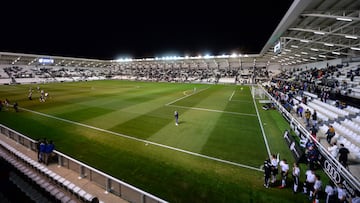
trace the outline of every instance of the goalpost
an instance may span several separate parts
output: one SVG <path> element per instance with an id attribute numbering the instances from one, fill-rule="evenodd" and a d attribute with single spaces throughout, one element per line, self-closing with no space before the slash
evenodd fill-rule
<path id="1" fill-rule="evenodd" d="M 255 85 L 253 86 L 252 87 L 251 92 L 254 99 L 265 99 L 265 94 L 263 90 L 263 89 L 256 85 Z"/>

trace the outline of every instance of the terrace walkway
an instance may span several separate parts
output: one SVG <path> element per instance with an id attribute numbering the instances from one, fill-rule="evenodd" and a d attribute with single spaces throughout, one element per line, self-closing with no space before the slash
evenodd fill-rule
<path id="1" fill-rule="evenodd" d="M 360 163 L 356 162 L 352 162 L 351 160 L 348 166 L 349 166 L 349 172 L 355 177 L 359 180 L 360 180 Z M 326 148 L 330 147 L 326 140 L 326 135 L 319 130 L 317 134 L 317 140 Z M 306 128 L 306 124 L 304 116 L 303 118 L 298 117 L 296 113 L 292 109 L 291 113 L 294 118 L 300 123 L 301 123 L 304 128 Z M 319 126 L 321 125 L 323 124 L 319 124 Z M 307 129 L 309 130 L 308 127 Z"/>
<path id="2" fill-rule="evenodd" d="M 53 163 L 45 166 L 50 170 L 69 181 L 83 190 L 90 194 L 94 197 L 98 197 L 99 201 L 105 203 L 124 203 L 128 202 L 113 194 L 105 192 L 105 190 L 94 183 L 85 178 L 83 179 L 79 178 L 79 174 L 71 170 L 64 167 L 59 167 L 57 163 Z M 24 146 L 18 143 L 4 135 L 0 133 L 0 140 L 4 142 L 20 152 L 21 153 L 27 156 L 37 162 L 37 153 L 33 151 L 28 149 Z M 69 195 L 73 201 L 78 199 L 78 202 L 83 202 L 75 194 L 67 193 L 65 189 L 64 193 Z"/>

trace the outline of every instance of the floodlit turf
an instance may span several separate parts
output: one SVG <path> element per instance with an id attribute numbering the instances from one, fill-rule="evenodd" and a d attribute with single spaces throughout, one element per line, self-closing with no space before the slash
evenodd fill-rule
<path id="1" fill-rule="evenodd" d="M 263 188 L 263 174 L 259 169 L 268 153 L 263 136 L 267 138 L 271 153 L 279 153 L 292 163 L 293 159 L 282 137 L 283 131 L 288 128 L 288 124 L 277 111 L 262 111 L 261 104 L 257 104 L 263 124 L 265 135 L 261 131 L 258 115 L 248 86 L 160 83 L 108 80 L 87 82 L 42 84 L 39 87 L 49 93 L 49 99 L 43 104 L 38 101 L 39 94 L 36 90 L 37 85 L 1 86 L 0 91 L 0 100 L 7 98 L 12 102 L 17 101 L 24 110 L 16 113 L 11 109 L 0 112 L 0 122 L 32 138 L 46 138 L 54 141 L 56 149 L 96 168 L 170 202 L 306 202 L 304 195 L 293 195 L 290 188 L 282 190 L 275 188 L 267 189 Z M 175 126 L 174 113 L 176 109 L 179 113 L 180 126 Z M 29 86 L 35 89 L 31 102 L 27 97 Z"/>

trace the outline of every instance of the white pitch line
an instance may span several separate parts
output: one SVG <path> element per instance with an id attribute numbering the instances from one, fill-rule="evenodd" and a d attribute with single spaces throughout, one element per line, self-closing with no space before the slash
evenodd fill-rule
<path id="1" fill-rule="evenodd" d="M 231 101 L 233 96 L 234 96 L 235 92 L 235 90 L 234 90 L 231 95 L 229 99 L 229 101 Z"/>
<path id="2" fill-rule="evenodd" d="M 237 115 L 252 116 L 258 116 L 255 114 L 240 113 L 236 112 L 224 111 L 220 110 L 208 109 L 204 108 L 190 107 L 183 106 L 173 105 L 168 105 L 168 106 L 181 108 L 186 109 L 198 110 L 203 111 L 213 112 L 222 113 L 233 114 Z"/>
<path id="3" fill-rule="evenodd" d="M 177 148 L 157 143 L 142 139 L 137 138 L 127 135 L 99 128 L 81 123 L 65 119 L 35 111 L 23 108 L 20 107 L 19 109 L 26 111 L 46 117 L 58 120 L 76 125 L 77 125 L 95 130 L 107 133 L 119 136 L 133 140 L 145 143 L 146 144 L 150 144 L 161 147 L 176 151 L 181 152 L 195 156 L 204 158 L 232 165 L 249 169 L 258 171 L 262 172 L 264 171 L 258 168 L 246 165 L 233 162 L 213 157 L 208 156 Z"/>
<path id="4" fill-rule="evenodd" d="M 249 103 L 253 103 L 251 101 L 245 100 L 238 100 L 234 99 L 230 101 L 238 102 Z"/>
<path id="5" fill-rule="evenodd" d="M 177 99 L 166 104 L 165 105 L 167 106 L 172 104 L 176 102 L 186 98 L 193 95 L 208 89 L 211 87 L 206 87 L 208 88 L 203 89 L 191 94 L 187 95 L 186 95 L 183 97 Z"/>
<path id="6" fill-rule="evenodd" d="M 260 126 L 260 130 L 261 129 L 264 140 L 266 147 L 269 157 L 271 157 L 271 154 L 269 146 L 266 135 L 265 134 L 265 133 L 262 123 L 258 109 L 256 103 L 255 99 L 253 96 L 253 101 L 257 115 Z"/>

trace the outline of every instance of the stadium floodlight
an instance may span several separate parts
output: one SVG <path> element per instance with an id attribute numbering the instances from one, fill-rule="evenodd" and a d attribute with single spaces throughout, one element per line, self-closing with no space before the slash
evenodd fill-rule
<path id="1" fill-rule="evenodd" d="M 332 54 L 339 55 L 342 53 L 333 51 Z"/>
<path id="2" fill-rule="evenodd" d="M 336 20 L 343 21 L 351 22 L 352 20 L 353 19 L 341 17 L 337 17 Z"/>
<path id="3" fill-rule="evenodd" d="M 325 32 L 315 31 L 314 30 L 314 34 L 323 35 L 325 35 Z"/>
<path id="4" fill-rule="evenodd" d="M 350 35 L 345 35 L 345 38 L 352 39 L 358 39 L 358 37 Z"/>
<path id="5" fill-rule="evenodd" d="M 319 50 L 314 48 L 310 48 L 310 50 L 318 52 L 316 51 L 320 51 Z"/>
<path id="6" fill-rule="evenodd" d="M 330 47 L 334 46 L 334 44 L 328 43 L 324 43 L 325 46 L 330 46 Z"/>
<path id="7" fill-rule="evenodd" d="M 307 55 L 309 53 L 305 52 L 301 52 L 301 54 Z"/>
<path id="8" fill-rule="evenodd" d="M 301 39 L 300 42 L 308 43 L 309 41 L 310 40 Z"/>
<path id="9" fill-rule="evenodd" d="M 360 51 L 360 48 L 356 47 L 350 47 L 350 49 L 358 51 Z"/>
<path id="10" fill-rule="evenodd" d="M 287 52 L 291 52 L 291 50 L 289 49 L 282 49 Z"/>
<path id="11" fill-rule="evenodd" d="M 296 45 L 291 45 L 292 48 L 300 48 Z"/>
<path id="12" fill-rule="evenodd" d="M 210 55 L 211 54 L 207 54 L 203 57 L 206 59 L 213 58 L 215 57 Z"/>
<path id="13" fill-rule="evenodd" d="M 315 60 L 318 58 L 312 57 L 309 58 Z"/>
<path id="14" fill-rule="evenodd" d="M 237 54 L 236 53 L 232 53 L 230 57 L 235 58 L 233 57 L 237 57 Z"/>
<path id="15" fill-rule="evenodd" d="M 322 58 L 327 58 L 325 57 L 327 56 L 323 55 L 319 54 L 321 55 L 317 55 Z"/>
<path id="16" fill-rule="evenodd" d="M 296 57 L 300 57 L 302 55 L 296 54 L 295 55 Z"/>
<path id="17" fill-rule="evenodd" d="M 304 59 L 306 58 L 302 59 L 304 61 L 308 61 L 308 59 Z"/>

